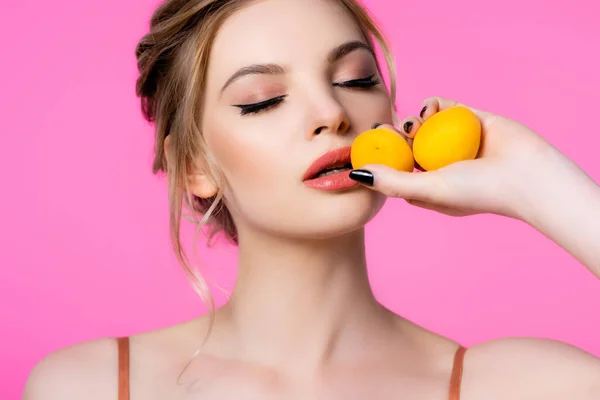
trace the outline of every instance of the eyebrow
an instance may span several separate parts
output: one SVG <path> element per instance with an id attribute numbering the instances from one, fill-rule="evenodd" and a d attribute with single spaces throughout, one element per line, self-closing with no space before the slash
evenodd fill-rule
<path id="1" fill-rule="evenodd" d="M 256 74 L 275 75 L 281 75 L 285 73 L 285 70 L 281 66 L 274 64 L 256 64 L 241 68 L 232 75 L 223 86 L 220 92 L 223 93 L 224 90 L 235 81 L 239 79 L 244 76 Z"/>
<path id="2" fill-rule="evenodd" d="M 279 65 L 273 64 L 256 64 L 244 67 L 235 72 L 226 82 L 221 89 L 220 93 L 222 94 L 225 89 L 235 81 L 245 76 L 257 74 L 268 75 L 281 75 L 285 73 L 285 69 Z M 345 57 L 347 55 L 359 49 L 367 50 L 374 58 L 376 57 L 375 53 L 371 46 L 361 41 L 351 41 L 342 44 L 336 47 L 329 52 L 327 59 L 330 64 L 334 63 Z"/>
<path id="3" fill-rule="evenodd" d="M 329 53 L 328 58 L 329 63 L 333 63 L 341 59 L 353 51 L 361 49 L 366 50 L 374 57 L 376 57 L 375 53 L 371 46 L 361 41 L 351 41 L 340 45 L 335 48 Z"/>

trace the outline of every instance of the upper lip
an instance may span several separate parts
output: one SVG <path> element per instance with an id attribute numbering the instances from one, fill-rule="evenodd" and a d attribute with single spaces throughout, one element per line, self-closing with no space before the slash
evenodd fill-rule
<path id="1" fill-rule="evenodd" d="M 327 168 L 337 165 L 344 166 L 342 165 L 351 163 L 351 146 L 345 146 L 327 152 L 318 158 L 309 166 L 304 175 L 303 180 L 313 179 L 318 173 Z"/>

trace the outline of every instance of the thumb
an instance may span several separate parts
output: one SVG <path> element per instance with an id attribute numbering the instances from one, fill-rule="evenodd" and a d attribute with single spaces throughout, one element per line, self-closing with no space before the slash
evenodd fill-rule
<path id="1" fill-rule="evenodd" d="M 378 191 L 387 196 L 391 197 L 430 202 L 434 202 L 442 197 L 443 186 L 436 171 L 422 172 L 411 172 L 399 171 L 384 165 L 374 164 L 364 166 L 357 170 L 353 170 L 350 174 L 350 178 L 374 190 Z"/>

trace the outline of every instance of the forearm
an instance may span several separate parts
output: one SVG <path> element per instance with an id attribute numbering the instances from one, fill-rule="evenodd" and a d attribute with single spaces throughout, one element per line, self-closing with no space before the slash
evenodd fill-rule
<path id="1" fill-rule="evenodd" d="M 531 194 L 528 209 L 523 214 L 522 219 L 560 246 L 588 268 L 594 275 L 600 279 L 600 186 L 597 184 L 570 160 L 566 159 L 562 154 L 554 154 L 549 157 L 557 157 L 547 165 L 552 165 L 552 171 L 536 181 L 532 180 L 530 190 Z"/>

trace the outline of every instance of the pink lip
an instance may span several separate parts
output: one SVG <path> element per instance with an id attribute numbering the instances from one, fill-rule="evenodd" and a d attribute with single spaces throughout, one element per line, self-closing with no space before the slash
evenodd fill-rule
<path id="1" fill-rule="evenodd" d="M 359 185 L 359 183 L 349 178 L 350 171 L 346 171 L 318 178 L 314 178 L 318 173 L 324 169 L 340 163 L 351 163 L 351 158 L 350 156 L 351 146 L 346 146 L 325 153 L 309 166 L 303 177 L 304 183 L 308 186 L 316 189 L 333 191 L 347 189 Z"/>

